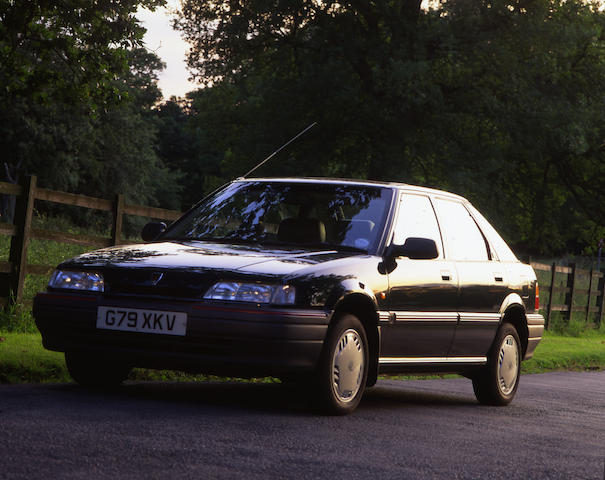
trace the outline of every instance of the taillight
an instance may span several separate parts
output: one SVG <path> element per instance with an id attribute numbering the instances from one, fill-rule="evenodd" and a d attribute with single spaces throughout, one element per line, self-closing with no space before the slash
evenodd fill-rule
<path id="1" fill-rule="evenodd" d="M 540 308 L 540 304 L 539 287 L 538 283 L 536 280 L 535 289 L 535 311 L 538 312 Z"/>

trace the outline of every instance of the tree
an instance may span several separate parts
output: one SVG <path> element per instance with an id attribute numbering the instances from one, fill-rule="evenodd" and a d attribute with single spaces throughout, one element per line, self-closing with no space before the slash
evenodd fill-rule
<path id="1" fill-rule="evenodd" d="M 24 173 L 37 173 L 41 186 L 111 198 L 117 193 L 126 193 L 127 201 L 180 208 L 179 174 L 168 170 L 157 155 L 157 119 L 151 110 L 162 97 L 157 85 L 157 72 L 164 67 L 158 57 L 140 47 L 144 30 L 134 15 L 140 6 L 152 8 L 164 4 L 163 0 L 139 0 L 96 2 L 69 0 L 61 2 L 15 1 L 0 0 L 0 134 L 0 147 L 4 153 L 4 162 L 14 181 Z"/>
<path id="2" fill-rule="evenodd" d="M 596 241 L 605 224 L 602 208 L 595 205 L 599 201 L 598 188 L 602 188 L 603 168 L 600 147 L 605 137 L 605 99 L 601 93 L 605 85 L 604 16 L 595 5 L 573 2 L 538 0 L 527 2 L 493 1 L 486 4 L 459 0 L 446 2 L 450 55 L 446 66 L 456 74 L 444 78 L 443 87 L 453 108 L 454 118 L 466 117 L 474 125 L 489 125 L 490 134 L 476 139 L 476 148 L 460 142 L 466 136 L 456 135 L 460 156 L 467 155 L 459 168 L 468 181 L 460 190 L 472 196 L 490 200 L 489 210 L 511 235 L 511 240 L 534 252 L 546 253 L 572 251 L 579 252 Z M 480 189 L 477 185 L 490 185 L 491 193 Z M 511 206 L 517 211 L 516 215 L 511 214 Z"/>
<path id="3" fill-rule="evenodd" d="M 3 97 L 24 99 L 41 104 L 51 102 L 80 103 L 95 111 L 103 108 L 108 104 L 119 100 L 121 94 L 114 82 L 116 75 L 121 75 L 128 69 L 127 50 L 141 45 L 144 30 L 134 15 L 140 6 L 152 9 L 164 4 L 164 0 L 138 0 L 89 2 L 82 0 L 67 0 L 60 2 L 42 2 L 35 0 L 0 0 L 0 80 Z"/>
<path id="4" fill-rule="evenodd" d="M 192 46 L 188 62 L 193 74 L 207 86 L 191 94 L 190 124 L 200 135 L 199 171 L 214 184 L 240 175 L 311 121 L 318 121 L 321 125 L 258 174 L 347 176 L 409 182 L 453 190 L 470 198 L 519 248 L 536 253 L 579 252 L 605 232 L 602 196 L 603 187 L 604 91 L 605 71 L 604 15 L 595 4 L 557 0 L 484 0 L 450 0 L 429 11 L 419 11 L 419 2 L 377 1 L 332 2 L 251 0 L 211 3 L 186 0 L 175 23 Z"/>

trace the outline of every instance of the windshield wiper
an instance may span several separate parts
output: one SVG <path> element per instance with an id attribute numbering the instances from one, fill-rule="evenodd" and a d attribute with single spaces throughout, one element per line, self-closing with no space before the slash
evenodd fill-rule
<path id="1" fill-rule="evenodd" d="M 313 243 L 311 244 L 304 244 L 311 246 L 315 248 L 320 248 L 326 250 L 331 250 L 351 252 L 362 253 L 367 253 L 367 250 L 362 248 L 346 245 L 341 245 L 318 243 Z"/>
<path id="2" fill-rule="evenodd" d="M 213 243 L 221 243 L 244 244 L 259 244 L 259 240 L 245 239 L 239 238 L 217 237 L 170 237 L 166 238 L 162 238 L 161 240 L 183 242 L 194 242 L 199 241 Z"/>
<path id="3" fill-rule="evenodd" d="M 369 250 L 361 248 L 347 245 L 338 245 L 333 248 L 339 251 L 347 251 L 354 252 L 363 253 L 367 254 Z"/>

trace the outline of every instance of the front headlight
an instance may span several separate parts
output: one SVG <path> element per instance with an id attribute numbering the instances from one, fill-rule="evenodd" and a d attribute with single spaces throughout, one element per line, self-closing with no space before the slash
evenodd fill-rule
<path id="1" fill-rule="evenodd" d="M 236 301 L 277 304 L 281 305 L 288 304 L 294 304 L 295 300 L 295 288 L 288 285 L 276 285 L 252 283 L 232 282 L 220 282 L 213 285 L 203 297 L 206 299 Z"/>
<path id="2" fill-rule="evenodd" d="M 88 291 L 99 292 L 104 292 L 104 280 L 102 275 L 97 273 L 78 271 L 71 271 L 55 270 L 52 275 L 48 285 L 50 288 Z"/>

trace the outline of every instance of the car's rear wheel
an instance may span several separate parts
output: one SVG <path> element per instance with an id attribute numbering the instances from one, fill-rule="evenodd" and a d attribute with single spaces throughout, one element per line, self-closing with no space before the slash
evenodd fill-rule
<path id="1" fill-rule="evenodd" d="M 521 352 L 519 336 L 514 326 L 508 323 L 504 323 L 499 330 L 489 353 L 487 366 L 473 378 L 473 388 L 478 401 L 483 404 L 500 406 L 509 404 L 515 396 L 519 384 L 521 361 Z"/>
<path id="2" fill-rule="evenodd" d="M 71 377 L 79 384 L 88 387 L 114 387 L 120 385 L 128 376 L 131 370 L 130 366 L 125 365 L 114 360 L 108 360 L 96 355 L 80 352 L 65 352 L 66 366 Z"/>
<path id="3" fill-rule="evenodd" d="M 358 405 L 363 395 L 367 381 L 369 352 L 367 338 L 365 330 L 358 318 L 350 314 L 342 314 L 329 331 L 325 341 L 317 372 L 317 397 L 318 405 L 323 412 L 331 414 L 340 415 L 351 413 Z"/>

